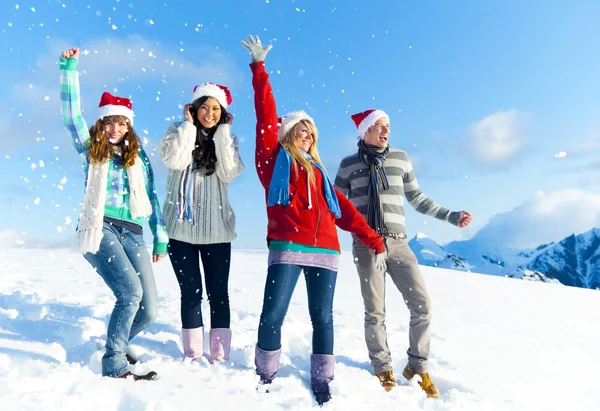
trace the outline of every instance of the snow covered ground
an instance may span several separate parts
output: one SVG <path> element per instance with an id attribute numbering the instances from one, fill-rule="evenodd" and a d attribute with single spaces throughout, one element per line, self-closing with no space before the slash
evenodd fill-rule
<path id="1" fill-rule="evenodd" d="M 106 325 L 114 300 L 109 290 L 82 257 L 67 250 L 25 250 L 4 248 L 0 253 L 0 410 L 296 410 L 318 408 L 310 392 L 309 369 L 311 329 L 307 311 L 304 281 L 299 281 L 283 331 L 282 367 L 270 393 L 258 395 L 253 365 L 253 354 L 266 270 L 266 251 L 234 250 L 230 284 L 233 336 L 230 364 L 183 363 L 179 334 L 179 290 L 169 262 L 164 260 L 154 266 L 159 292 L 159 320 L 133 341 L 144 362 L 136 366 L 139 371 L 156 369 L 161 379 L 150 382 L 102 378 L 99 370 Z M 322 408 L 332 410 L 600 410 L 599 370 L 600 366 L 600 294 L 596 291 L 423 267 L 433 304 L 432 347 L 430 374 L 442 393 L 440 400 L 426 399 L 416 382 L 407 383 L 399 374 L 405 364 L 408 339 L 408 313 L 398 292 L 390 286 L 387 300 L 389 341 L 400 386 L 386 394 L 372 374 L 363 337 L 362 304 L 351 253 L 343 253 L 334 307 L 337 365 L 331 401 Z"/>

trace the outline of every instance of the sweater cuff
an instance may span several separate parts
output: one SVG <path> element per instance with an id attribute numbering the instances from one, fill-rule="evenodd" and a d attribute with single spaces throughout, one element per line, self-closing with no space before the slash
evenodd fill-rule
<path id="1" fill-rule="evenodd" d="M 261 72 L 265 72 L 265 66 L 264 61 L 257 61 L 259 62 L 254 62 L 250 63 L 250 67 L 253 73 Z"/>
<path id="2" fill-rule="evenodd" d="M 460 220 L 460 218 L 461 212 L 459 211 L 455 211 L 450 213 L 448 220 L 449 223 L 457 227 Z"/>
<path id="3" fill-rule="evenodd" d="M 164 243 L 160 242 L 161 243 L 154 243 L 153 250 L 153 255 L 162 254 L 167 254 L 167 249 L 168 243 Z"/>
<path id="4" fill-rule="evenodd" d="M 68 59 L 63 58 L 61 55 L 60 60 L 59 70 L 75 71 L 77 70 L 78 60 L 77 58 L 72 57 Z"/>

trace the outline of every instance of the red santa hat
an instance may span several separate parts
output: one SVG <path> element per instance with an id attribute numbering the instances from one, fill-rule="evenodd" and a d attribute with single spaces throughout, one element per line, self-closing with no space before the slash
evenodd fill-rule
<path id="1" fill-rule="evenodd" d="M 205 84 L 198 85 L 194 87 L 192 102 L 204 96 L 214 97 L 220 104 L 223 108 L 227 109 L 232 102 L 231 94 L 227 87 L 213 83 L 203 83 Z"/>
<path id="2" fill-rule="evenodd" d="M 389 121 L 389 117 L 384 111 L 375 109 L 370 109 L 363 112 L 355 114 L 351 116 L 357 127 L 358 131 L 358 140 L 363 139 L 365 134 L 371 126 L 373 126 L 377 120 L 381 118 L 385 118 Z"/>
<path id="3" fill-rule="evenodd" d="M 133 125 L 133 120 L 134 114 L 132 108 L 132 104 L 130 99 L 123 97 L 114 96 L 107 92 L 103 92 L 99 105 L 99 118 L 103 119 L 104 117 L 117 115 L 126 117 L 129 121 L 130 125 Z"/>
<path id="4" fill-rule="evenodd" d="M 299 122 L 303 120 L 310 121 L 314 126 L 315 122 L 305 111 L 295 111 L 287 114 L 285 116 L 278 119 L 279 124 L 278 133 L 278 141 L 281 142 L 287 133 Z"/>

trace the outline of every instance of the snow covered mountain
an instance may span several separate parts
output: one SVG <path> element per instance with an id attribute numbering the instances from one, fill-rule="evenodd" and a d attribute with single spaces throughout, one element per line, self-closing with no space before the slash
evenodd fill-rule
<path id="1" fill-rule="evenodd" d="M 522 250 L 494 245 L 492 241 L 476 236 L 469 240 L 452 242 L 443 247 L 427 236 L 420 233 L 410 240 L 409 244 L 417 256 L 420 264 L 450 269 L 547 282 L 559 282 L 565 285 L 593 289 L 600 288 L 600 229 L 592 229 L 582 234 L 569 236 L 557 243 L 544 244 L 534 249 Z"/>
<path id="2" fill-rule="evenodd" d="M 600 229 L 593 229 L 579 235 L 572 235 L 567 237 L 558 243 L 548 245 L 529 262 L 528 268 L 540 272 L 557 279 L 563 284 L 579 287 L 596 289 L 600 288 Z"/>

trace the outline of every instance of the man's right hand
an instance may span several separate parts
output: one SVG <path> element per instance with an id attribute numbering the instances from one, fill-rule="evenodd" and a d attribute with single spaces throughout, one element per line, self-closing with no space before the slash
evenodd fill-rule
<path id="1" fill-rule="evenodd" d="M 80 52 L 79 48 L 76 47 L 63 51 L 61 54 L 62 57 L 68 60 L 69 58 L 79 59 L 80 53 Z"/>

